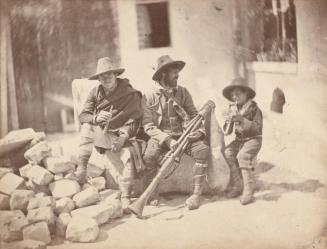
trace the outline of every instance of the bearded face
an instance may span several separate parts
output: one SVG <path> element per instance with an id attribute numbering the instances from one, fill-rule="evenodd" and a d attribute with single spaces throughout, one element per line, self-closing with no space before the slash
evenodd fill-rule
<path id="1" fill-rule="evenodd" d="M 168 67 L 162 74 L 162 80 L 165 85 L 169 87 L 176 87 L 179 75 L 179 69 L 175 67 Z"/>

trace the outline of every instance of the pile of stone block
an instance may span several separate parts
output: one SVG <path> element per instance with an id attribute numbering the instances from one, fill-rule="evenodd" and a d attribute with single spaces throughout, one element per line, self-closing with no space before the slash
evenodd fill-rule
<path id="1" fill-rule="evenodd" d="M 19 169 L 19 173 L 8 167 L 0 167 L 0 232 L 1 248 L 45 248 L 56 236 L 75 242 L 94 242 L 98 237 L 101 225 L 108 223 L 112 219 L 122 217 L 123 213 L 120 201 L 117 198 L 118 190 L 105 189 L 106 183 L 105 178 L 93 172 L 93 177 L 88 183 L 81 186 L 76 180 L 74 172 L 77 165 L 74 160 L 61 155 L 54 155 L 48 142 L 43 139 L 34 144 L 25 152 L 24 156 L 29 163 Z"/>

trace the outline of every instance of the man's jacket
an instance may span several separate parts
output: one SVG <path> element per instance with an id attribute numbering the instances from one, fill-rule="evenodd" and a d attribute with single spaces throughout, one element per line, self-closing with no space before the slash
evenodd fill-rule
<path id="1" fill-rule="evenodd" d="M 106 111 L 112 110 L 113 116 L 109 123 L 109 131 L 116 131 L 120 134 L 122 133 L 128 137 L 134 136 L 137 129 L 136 123 L 141 119 L 143 113 L 141 103 L 142 97 L 141 93 L 133 88 L 132 87 L 127 79 L 123 79 L 117 78 L 117 88 L 113 92 L 106 95 L 103 89 L 102 84 L 92 89 L 84 105 L 84 108 L 79 116 L 81 123 L 88 123 L 92 125 L 96 125 L 95 118 L 98 113 L 103 110 Z"/>
<path id="2" fill-rule="evenodd" d="M 163 144 L 170 135 L 159 128 L 163 121 L 164 117 L 164 107 L 167 102 L 167 98 L 165 95 L 164 90 L 160 85 L 156 83 L 143 96 L 143 104 L 142 102 L 143 110 L 143 119 L 142 124 L 146 133 L 152 138 L 158 140 L 159 144 Z M 194 105 L 193 100 L 190 94 L 187 89 L 181 86 L 177 86 L 173 92 L 173 99 L 176 105 L 184 110 L 188 117 L 184 117 L 184 119 L 191 119 L 195 117 L 198 113 L 198 112 Z M 183 122 L 183 118 L 181 116 L 178 122 Z M 200 131 L 204 133 L 204 129 Z"/>

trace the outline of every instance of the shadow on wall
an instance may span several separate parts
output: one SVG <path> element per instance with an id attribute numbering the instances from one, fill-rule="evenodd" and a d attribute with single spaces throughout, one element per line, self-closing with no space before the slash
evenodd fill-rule
<path id="1" fill-rule="evenodd" d="M 270 192 L 256 197 L 257 200 L 273 201 L 277 201 L 284 194 L 289 192 L 296 191 L 307 193 L 312 193 L 316 192 L 320 188 L 326 187 L 323 183 L 322 185 L 319 180 L 309 179 L 302 182 L 294 183 L 288 183 L 284 182 L 280 183 L 275 183 L 258 180 L 256 182 L 256 192 L 268 191 Z M 256 174 L 257 176 L 268 171 L 272 169 L 272 168 L 276 166 L 267 162 L 261 162 L 257 165 Z"/>

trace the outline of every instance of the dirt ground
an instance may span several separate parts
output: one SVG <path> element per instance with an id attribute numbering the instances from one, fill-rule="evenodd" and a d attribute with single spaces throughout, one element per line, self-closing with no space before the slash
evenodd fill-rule
<path id="1" fill-rule="evenodd" d="M 265 117 L 264 144 L 259 156 L 256 171 L 256 184 L 255 203 L 242 207 L 238 199 L 227 199 L 216 196 L 204 196 L 202 205 L 199 210 L 188 211 L 184 206 L 184 202 L 187 196 L 173 195 L 166 195 L 159 207 L 145 207 L 144 214 L 148 219 L 141 220 L 131 215 L 102 226 L 100 236 L 96 242 L 85 244 L 56 240 L 48 248 L 57 249 L 130 248 L 180 248 L 184 249 L 201 248 L 214 248 L 225 249 L 240 248 L 244 249 L 269 248 L 277 249 L 310 248 L 327 248 L 327 240 L 320 239 L 319 245 L 311 245 L 320 235 L 327 235 L 327 170 L 326 166 L 327 156 L 324 147 L 326 143 L 324 134 L 303 133 L 300 126 L 298 129 L 290 128 L 280 116 Z M 76 138 L 68 135 L 65 140 L 69 145 Z M 51 139 L 57 139 L 56 135 L 52 135 Z"/>

